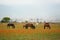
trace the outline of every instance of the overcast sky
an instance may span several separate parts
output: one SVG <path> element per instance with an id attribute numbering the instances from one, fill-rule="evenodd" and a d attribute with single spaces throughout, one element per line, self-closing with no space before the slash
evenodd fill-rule
<path id="1" fill-rule="evenodd" d="M 0 18 L 8 16 L 9 17 L 14 18 L 18 18 L 16 19 L 21 18 L 38 18 L 46 20 L 60 20 L 60 0 L 0 0 Z"/>

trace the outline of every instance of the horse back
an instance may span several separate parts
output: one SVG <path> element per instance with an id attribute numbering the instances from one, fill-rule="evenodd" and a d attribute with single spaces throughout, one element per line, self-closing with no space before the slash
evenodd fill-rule
<path id="1" fill-rule="evenodd" d="M 6 26 L 14 26 L 14 24 L 9 24 Z"/>
<path id="2" fill-rule="evenodd" d="M 50 24 L 49 23 L 45 23 L 44 26 L 50 26 Z"/>

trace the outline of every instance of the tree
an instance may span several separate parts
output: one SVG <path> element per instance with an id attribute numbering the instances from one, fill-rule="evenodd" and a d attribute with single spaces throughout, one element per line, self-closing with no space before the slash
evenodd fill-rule
<path id="1" fill-rule="evenodd" d="M 0 21 L 3 22 L 5 23 L 10 21 L 10 17 L 2 17 L 4 18 Z"/>

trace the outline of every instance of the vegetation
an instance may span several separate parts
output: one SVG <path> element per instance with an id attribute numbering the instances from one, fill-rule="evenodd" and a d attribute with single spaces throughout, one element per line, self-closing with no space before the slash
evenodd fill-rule
<path id="1" fill-rule="evenodd" d="M 9 28 L 7 28 L 7 23 L 2 23 L 4 24 L 0 24 L 0 40 L 60 40 L 60 24 L 49 24 L 51 25 L 51 29 L 46 29 L 48 28 L 44 29 L 43 27 L 43 23 L 39 24 L 36 28 L 37 29 L 29 29 L 31 28 L 27 29 L 24 29 L 23 27 L 23 23 L 14 23 L 16 27 L 15 29 Z"/>
<path id="2" fill-rule="evenodd" d="M 11 17 L 3 17 L 1 21 L 2 23 L 6 23 L 9 22 L 10 18 Z"/>

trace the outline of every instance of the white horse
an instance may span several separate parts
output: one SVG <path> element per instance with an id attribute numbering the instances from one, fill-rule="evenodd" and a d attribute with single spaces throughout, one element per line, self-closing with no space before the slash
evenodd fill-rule
<path id="1" fill-rule="evenodd" d="M 38 26 L 40 24 L 36 22 L 35 25 L 36 26 Z"/>

